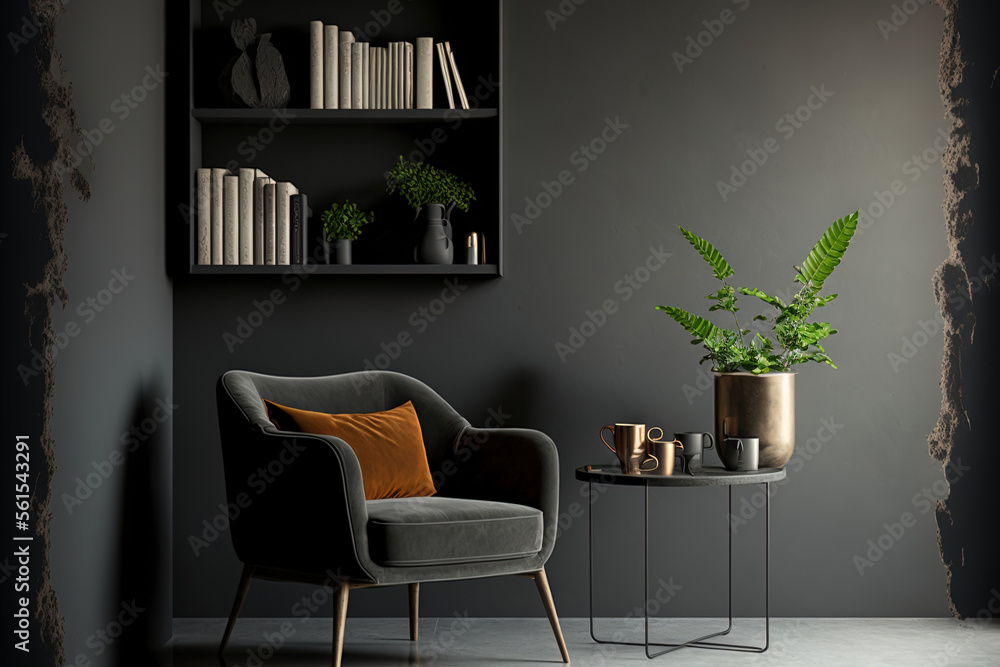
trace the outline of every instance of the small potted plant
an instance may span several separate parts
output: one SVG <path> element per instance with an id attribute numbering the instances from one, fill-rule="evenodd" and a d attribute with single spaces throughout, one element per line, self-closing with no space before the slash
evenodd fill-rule
<path id="1" fill-rule="evenodd" d="M 352 242 L 358 239 L 364 226 L 371 224 L 374 220 L 374 213 L 361 211 L 355 204 L 348 200 L 343 203 L 333 203 L 322 215 L 325 234 L 325 248 L 326 262 L 330 264 L 330 254 L 329 243 L 333 241 L 334 253 L 334 263 L 348 265 L 352 264 Z"/>
<path id="2" fill-rule="evenodd" d="M 451 234 L 450 217 L 455 207 L 468 212 L 471 202 L 475 200 L 475 194 L 470 184 L 459 179 L 453 174 L 425 163 L 405 161 L 400 157 L 398 163 L 386 174 L 387 194 L 399 193 L 417 213 L 417 219 L 423 219 L 425 229 L 421 242 L 415 249 L 415 260 L 421 263 L 436 264 L 452 264 L 454 255 L 454 245 Z"/>
<path id="3" fill-rule="evenodd" d="M 720 290 L 705 297 L 714 302 L 709 311 L 722 311 L 731 315 L 734 329 L 720 327 L 706 319 L 675 307 L 657 306 L 692 335 L 692 343 L 702 345 L 708 353 L 701 359 L 712 363 L 715 379 L 715 431 L 721 455 L 725 436 L 757 436 L 760 440 L 759 466 L 782 468 L 792 456 L 794 445 L 794 366 L 806 362 L 823 363 L 836 368 L 820 342 L 837 332 L 828 323 L 810 321 L 814 310 L 825 306 L 839 295 L 821 295 L 825 281 L 840 263 L 857 229 L 858 216 L 856 212 L 832 223 L 801 265 L 796 267 L 793 281 L 802 285 L 787 301 L 756 288 L 736 287 L 728 281 L 735 273 L 727 261 L 711 243 L 682 228 L 681 233 L 711 267 L 714 275 L 722 284 Z M 755 330 L 742 328 L 738 318 L 737 295 L 753 296 L 765 304 L 765 311 L 753 318 Z"/>

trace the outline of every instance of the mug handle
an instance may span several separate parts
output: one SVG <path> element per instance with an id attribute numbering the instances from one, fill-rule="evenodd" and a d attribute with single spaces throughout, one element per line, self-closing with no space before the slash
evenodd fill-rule
<path id="1" fill-rule="evenodd" d="M 743 464 L 743 459 L 744 447 L 742 441 L 738 439 L 736 449 L 738 454 L 737 469 Z"/>
<path id="2" fill-rule="evenodd" d="M 600 437 L 602 441 L 611 451 L 617 455 L 617 450 L 606 442 L 604 438 L 603 434 L 606 429 L 611 430 L 613 436 L 614 432 L 614 429 L 612 425 L 608 425 L 601 428 L 600 433 Z"/>
<path id="3" fill-rule="evenodd" d="M 703 443 L 706 435 L 711 443 L 707 446 L 703 446 L 703 450 L 708 450 L 714 448 L 714 438 L 711 433 L 705 432 L 703 435 Z"/>
<path id="4" fill-rule="evenodd" d="M 652 427 L 646 431 L 646 435 L 647 441 L 654 440 L 658 441 L 663 439 L 664 435 L 662 428 L 658 427 Z M 659 436 L 654 438 L 650 435 L 653 430 L 659 431 Z"/>
<path id="5" fill-rule="evenodd" d="M 650 471 L 654 471 L 659 468 L 659 462 L 658 457 L 647 453 L 648 458 L 640 464 L 639 468 L 648 472 Z M 656 464 L 653 468 L 643 469 L 642 466 L 646 464 L 649 460 L 653 460 Z"/>

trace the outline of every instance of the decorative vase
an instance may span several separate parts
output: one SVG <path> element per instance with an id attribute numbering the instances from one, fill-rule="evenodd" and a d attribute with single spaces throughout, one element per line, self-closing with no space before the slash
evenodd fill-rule
<path id="1" fill-rule="evenodd" d="M 352 240 L 347 240 L 339 239 L 331 242 L 333 251 L 333 262 L 338 265 L 352 265 Z"/>
<path id="2" fill-rule="evenodd" d="M 425 228 L 421 241 L 416 247 L 414 253 L 416 262 L 426 264 L 452 264 L 454 255 L 454 244 L 452 239 L 451 228 L 447 215 L 453 206 L 446 211 L 445 206 L 441 204 L 426 204 L 417 211 L 417 219 L 424 222 Z"/>
<path id="3" fill-rule="evenodd" d="M 714 373 L 715 415 L 716 444 L 720 457 L 725 457 L 725 437 L 759 437 L 759 468 L 783 468 L 791 458 L 794 448 L 795 428 L 794 373 L 767 373 L 758 375 L 742 373 Z"/>

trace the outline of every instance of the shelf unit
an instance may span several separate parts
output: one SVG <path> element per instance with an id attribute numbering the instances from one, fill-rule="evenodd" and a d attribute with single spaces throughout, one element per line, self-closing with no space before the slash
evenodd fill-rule
<path id="1" fill-rule="evenodd" d="M 168 17 L 168 59 L 184 62 L 170 71 L 187 73 L 185 100 L 168 98 L 168 153 L 186 153 L 187 159 L 168 159 L 168 198 L 176 196 L 185 221 L 184 259 L 171 261 L 172 272 L 194 276 L 278 275 L 303 269 L 318 275 L 454 275 L 496 277 L 503 275 L 502 148 L 502 0 L 469 3 L 457 0 L 425 0 L 403 3 L 390 21 L 374 22 L 375 12 L 369 0 L 345 0 L 335 3 L 313 0 L 219 2 L 191 0 L 187 8 L 172 8 Z M 194 173 L 202 167 L 258 168 L 277 180 L 290 181 L 310 197 L 310 237 L 318 236 L 320 214 L 331 202 L 349 199 L 377 216 L 354 245 L 354 265 L 266 266 L 201 266 L 193 264 L 196 225 Z M 376 45 L 428 36 L 451 43 L 473 109 L 448 109 L 437 57 L 434 63 L 434 110 L 309 110 L 308 27 L 311 19 L 350 28 Z M 451 171 L 473 185 L 477 196 L 468 214 L 457 210 L 452 215 L 456 262 L 464 262 L 464 236 L 473 230 L 486 236 L 486 264 L 421 265 L 413 262 L 413 249 L 422 230 L 402 198 L 386 196 L 384 175 L 400 157 L 418 159 Z M 232 19 L 253 17 L 260 33 L 269 33 L 283 58 L 292 93 L 288 109 L 224 109 L 216 78 L 236 50 L 228 33 Z M 169 39 L 172 32 L 186 38 L 184 45 Z M 174 115 L 184 106 L 185 124 Z M 217 13 L 223 5 L 227 9 L 221 19 Z M 181 76 L 172 81 L 180 90 Z M 170 243 L 180 255 L 180 243 Z"/>

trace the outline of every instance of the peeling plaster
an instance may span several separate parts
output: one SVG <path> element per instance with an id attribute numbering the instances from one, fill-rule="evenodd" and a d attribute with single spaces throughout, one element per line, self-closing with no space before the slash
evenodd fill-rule
<path id="1" fill-rule="evenodd" d="M 962 352 L 964 346 L 972 343 L 975 330 L 975 318 L 970 307 L 950 305 L 947 295 L 956 294 L 964 298 L 964 303 L 972 303 L 972 293 L 967 264 L 959 247 L 966 237 L 973 222 L 971 195 L 979 186 L 979 167 L 970 160 L 971 133 L 964 117 L 969 101 L 958 94 L 966 66 L 961 47 L 961 36 L 957 27 L 960 0 L 935 0 L 945 13 L 939 81 L 946 118 L 953 122 L 951 138 L 942 160 L 944 175 L 944 196 L 943 209 L 947 238 L 948 256 L 935 272 L 933 279 L 935 298 L 944 318 L 944 350 L 941 375 L 942 407 L 936 425 L 928 438 L 929 454 L 941 462 L 943 470 L 950 462 L 952 451 L 959 433 L 971 429 L 962 394 Z M 937 502 L 938 546 L 946 569 L 948 601 L 952 614 L 959 618 L 963 617 L 955 605 L 952 589 L 952 563 L 946 554 L 941 535 L 941 526 L 952 521 L 949 504 L 950 496 Z"/>
<path id="2" fill-rule="evenodd" d="M 73 105 L 72 87 L 66 72 L 61 54 L 56 47 L 56 26 L 64 8 L 61 0 L 28 0 L 29 12 L 38 19 L 39 33 L 35 49 L 41 89 L 45 95 L 41 116 L 49 129 L 49 138 L 55 152 L 45 161 L 37 161 L 29 156 L 23 142 L 15 150 L 12 157 L 14 178 L 31 182 L 34 209 L 44 212 L 52 255 L 45 264 L 41 280 L 36 285 L 26 285 L 25 313 L 29 323 L 29 340 L 35 339 L 32 330 L 35 324 L 42 325 L 37 338 L 46 354 L 42 374 L 44 381 L 41 445 L 43 465 L 31 502 L 32 514 L 36 520 L 34 539 L 41 556 L 40 578 L 36 590 L 38 639 L 52 651 L 56 665 L 65 664 L 64 620 L 51 579 L 50 549 L 51 545 L 51 480 L 56 471 L 55 444 L 51 431 L 56 363 L 50 351 L 55 349 L 56 333 L 53 324 L 52 308 L 58 300 L 65 309 L 69 300 L 63 280 L 68 263 L 64 242 L 68 218 L 67 206 L 63 195 L 66 181 L 84 202 L 90 199 L 89 181 L 79 169 L 71 149 L 71 140 L 82 134 Z"/>

